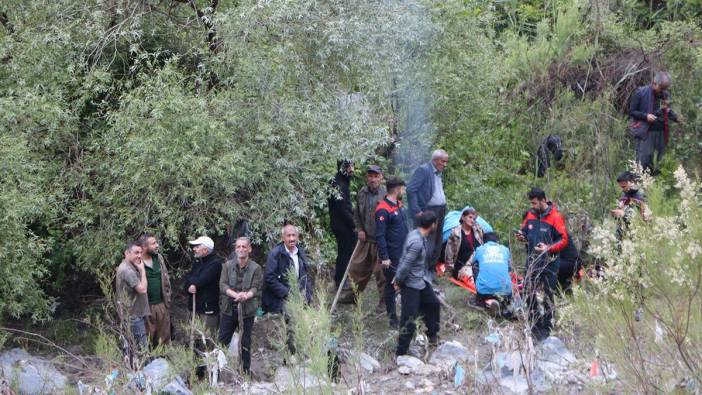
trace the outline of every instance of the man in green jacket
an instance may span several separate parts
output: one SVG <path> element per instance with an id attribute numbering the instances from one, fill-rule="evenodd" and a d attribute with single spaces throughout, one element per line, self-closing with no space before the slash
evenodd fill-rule
<path id="1" fill-rule="evenodd" d="M 147 293 L 150 311 L 151 312 L 146 321 L 146 326 L 151 346 L 155 347 L 161 344 L 166 344 L 170 343 L 171 333 L 170 313 L 171 293 L 171 287 L 169 275 L 166 267 L 165 260 L 159 252 L 159 243 L 157 239 L 153 234 L 146 233 L 139 237 L 137 243 L 142 247 L 142 260 L 144 264 L 147 281 Z"/>
<path id="2" fill-rule="evenodd" d="M 242 367 L 245 373 L 250 372 L 250 360 L 251 336 L 256 312 L 260 304 L 261 293 L 263 284 L 263 270 L 257 263 L 250 259 L 250 254 L 252 250 L 250 240 L 244 236 L 236 240 L 234 245 L 236 258 L 229 260 L 223 265 L 220 278 L 220 306 L 221 316 L 219 342 L 228 346 L 235 331 L 242 328 L 241 345 Z"/>

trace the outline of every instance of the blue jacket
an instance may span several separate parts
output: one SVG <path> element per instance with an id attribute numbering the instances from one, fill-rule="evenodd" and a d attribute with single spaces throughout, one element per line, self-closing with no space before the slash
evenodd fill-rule
<path id="1" fill-rule="evenodd" d="M 418 229 L 416 229 L 409 233 L 403 248 L 403 252 L 398 265 L 395 278 L 397 283 L 404 286 L 420 290 L 425 288 L 425 281 L 431 284 L 432 280 L 428 265 L 426 264 L 427 242 L 426 238 L 422 235 Z"/>
<path id="2" fill-rule="evenodd" d="M 266 312 L 277 313 L 281 312 L 284 304 L 288 296 L 290 288 L 287 276 L 289 270 L 294 264 L 283 243 L 281 242 L 274 247 L 268 254 L 265 268 L 262 301 L 263 308 Z M 298 245 L 298 252 L 299 270 L 298 285 L 307 302 L 311 302 L 313 285 L 311 275 L 309 275 L 307 258 L 302 248 Z"/>
<path id="3" fill-rule="evenodd" d="M 511 254 L 508 248 L 497 243 L 491 241 L 477 248 L 471 260 L 476 274 L 476 289 L 478 293 L 486 295 L 511 295 L 512 291 L 512 285 L 511 278 L 509 273 L 511 269 Z"/>
<path id="4" fill-rule="evenodd" d="M 425 211 L 430 200 L 434 192 L 434 169 L 431 162 L 429 162 L 419 166 L 413 174 L 407 186 L 407 196 L 410 216 L 413 220 L 420 211 Z"/>
<path id="5" fill-rule="evenodd" d="M 375 212 L 376 226 L 376 240 L 378 247 L 379 256 L 381 260 L 391 259 L 392 263 L 392 267 L 396 268 L 402 254 L 403 247 L 408 231 L 400 202 L 394 204 L 386 197 L 377 204 Z"/>

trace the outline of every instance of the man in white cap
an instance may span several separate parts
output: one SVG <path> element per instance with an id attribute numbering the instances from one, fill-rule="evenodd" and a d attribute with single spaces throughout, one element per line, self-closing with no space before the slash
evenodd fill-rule
<path id="1" fill-rule="evenodd" d="M 195 260 L 190 272 L 185 278 L 184 284 L 188 294 L 195 295 L 195 308 L 196 312 L 207 328 L 208 334 L 212 339 L 217 339 L 217 335 L 219 323 L 219 282 L 222 265 L 222 259 L 213 253 L 214 247 L 214 243 L 212 239 L 206 236 L 202 236 L 189 242 L 191 246 Z M 190 296 L 190 308 L 192 311 L 192 296 Z"/>

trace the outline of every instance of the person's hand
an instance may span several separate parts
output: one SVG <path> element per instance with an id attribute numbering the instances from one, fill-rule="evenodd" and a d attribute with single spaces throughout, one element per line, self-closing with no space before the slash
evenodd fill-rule
<path id="1" fill-rule="evenodd" d="M 461 280 L 472 277 L 473 275 L 472 270 L 469 266 L 465 266 L 459 271 L 458 276 L 459 280 Z"/>
<path id="2" fill-rule="evenodd" d="M 616 218 L 620 218 L 624 217 L 624 210 L 620 209 L 615 209 L 611 210 L 611 215 Z"/>
<path id="3" fill-rule="evenodd" d="M 366 241 L 366 234 L 363 230 L 359 230 L 357 235 L 359 240 L 362 241 Z"/>
<path id="4" fill-rule="evenodd" d="M 548 246 L 544 243 L 538 243 L 534 248 L 535 251 L 539 253 L 541 253 L 547 250 L 548 248 Z"/>
<path id="5" fill-rule="evenodd" d="M 191 284 L 187 290 L 189 292 L 187 293 L 194 294 L 197 292 L 196 286 L 192 284 Z"/>
<path id="6" fill-rule="evenodd" d="M 658 118 L 654 115 L 650 113 L 648 114 L 647 115 L 647 121 L 648 123 L 652 123 L 656 121 L 657 119 Z"/>
<path id="7" fill-rule="evenodd" d="M 401 290 L 399 284 L 397 284 L 396 280 L 394 277 L 391 283 L 396 292 L 399 293 Z"/>
<path id="8" fill-rule="evenodd" d="M 523 242 L 527 242 L 527 240 L 523 232 L 519 231 L 520 232 L 515 232 L 515 235 L 518 241 Z"/>
<path id="9" fill-rule="evenodd" d="M 390 268 L 391 264 L 391 260 L 390 259 L 386 259 L 381 261 L 381 266 L 384 268 Z"/>
<path id="10" fill-rule="evenodd" d="M 133 264 L 137 270 L 141 271 L 145 270 L 145 266 L 143 260 L 140 258 L 134 263 Z"/>

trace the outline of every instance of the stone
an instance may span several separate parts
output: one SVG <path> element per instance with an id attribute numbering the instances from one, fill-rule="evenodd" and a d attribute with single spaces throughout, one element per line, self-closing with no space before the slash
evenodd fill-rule
<path id="1" fill-rule="evenodd" d="M 426 364 L 419 359 L 415 357 L 407 355 L 401 355 L 396 357 L 396 362 L 398 366 L 405 366 L 413 370 L 422 368 Z"/>
<path id="2" fill-rule="evenodd" d="M 412 371 L 409 367 L 405 366 L 401 366 L 398 368 L 398 372 L 401 374 L 405 375 L 409 375 Z"/>
<path id="3" fill-rule="evenodd" d="M 502 377 L 499 381 L 500 386 L 509 393 L 518 394 L 523 394 L 528 393 L 529 389 L 528 383 L 526 379 L 520 376 L 511 376 L 507 377 Z"/>
<path id="4" fill-rule="evenodd" d="M 410 390 L 414 390 L 416 388 L 414 384 L 410 381 L 406 381 L 408 382 L 405 382 L 405 388 L 409 389 Z"/>
<path id="5" fill-rule="evenodd" d="M 311 373 L 307 368 L 295 367 L 291 368 L 297 370 L 295 376 L 289 367 L 283 366 L 276 370 L 274 381 L 280 392 L 286 392 L 295 389 L 293 388 L 311 389 L 320 385 L 320 380 Z"/>
<path id="6" fill-rule="evenodd" d="M 465 362 L 470 360 L 472 356 L 468 349 L 459 342 L 454 340 L 441 344 L 432 355 L 429 361 L 432 364 L 439 366 L 443 366 L 449 369 L 453 367 L 456 362 Z"/>
<path id="7" fill-rule="evenodd" d="M 181 377 L 170 372 L 170 366 L 167 360 L 163 358 L 157 358 L 145 366 L 142 371 L 147 382 L 151 387 L 154 392 L 159 393 L 173 395 L 192 395 L 192 393 L 187 387 L 184 381 Z"/>
<path id="8" fill-rule="evenodd" d="M 354 356 L 358 362 L 361 368 L 370 373 L 379 370 L 381 367 L 380 363 L 375 359 L 369 355 L 363 352 L 355 352 Z"/>
<path id="9" fill-rule="evenodd" d="M 558 364 L 568 364 L 573 363 L 577 360 L 573 353 L 569 351 L 561 340 L 554 336 L 550 336 L 542 342 L 539 346 L 541 352 L 539 360 L 551 362 Z"/>
<path id="10" fill-rule="evenodd" d="M 67 378 L 62 374 L 48 361 L 41 358 L 32 356 L 22 349 L 16 348 L 0 355 L 0 366 L 3 376 L 11 383 L 16 383 L 18 389 L 20 394 L 26 394 L 30 395 L 63 392 L 67 384 Z"/>
<path id="11" fill-rule="evenodd" d="M 278 388 L 277 388 L 276 384 L 272 383 L 264 382 L 266 383 L 255 383 L 250 386 L 246 392 L 253 395 L 259 395 L 274 393 L 278 392 Z"/>

